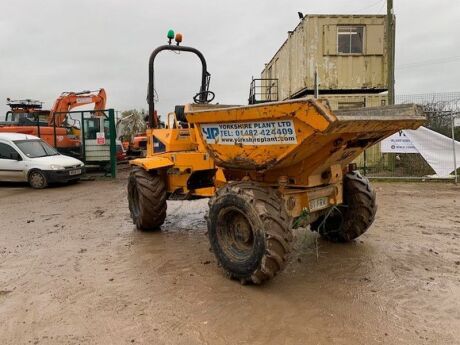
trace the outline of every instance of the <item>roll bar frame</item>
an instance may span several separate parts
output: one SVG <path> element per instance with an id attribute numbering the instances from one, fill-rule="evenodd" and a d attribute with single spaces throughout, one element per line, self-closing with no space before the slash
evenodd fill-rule
<path id="1" fill-rule="evenodd" d="M 205 59 L 202 53 L 198 50 L 194 48 L 185 46 L 175 45 L 169 44 L 160 46 L 153 51 L 150 56 L 149 61 L 149 74 L 148 91 L 147 100 L 149 107 L 149 117 L 148 115 L 149 128 L 159 128 L 159 122 L 158 117 L 155 112 L 154 95 L 155 90 L 154 85 L 154 64 L 156 56 L 162 51 L 166 50 L 175 51 L 182 51 L 189 52 L 193 53 L 198 56 L 200 60 L 202 65 L 202 69 L 201 84 L 199 93 L 197 96 L 201 103 L 207 103 L 207 93 L 209 86 L 210 74 L 207 70 L 207 64 Z"/>

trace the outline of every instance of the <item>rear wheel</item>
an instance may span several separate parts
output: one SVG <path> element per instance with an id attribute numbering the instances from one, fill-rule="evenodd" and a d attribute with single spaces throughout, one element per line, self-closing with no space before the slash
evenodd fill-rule
<path id="1" fill-rule="evenodd" d="M 348 242 L 355 239 L 360 236 L 368 230 L 374 220 L 377 209 L 375 192 L 372 188 L 367 178 L 363 177 L 359 172 L 352 172 L 345 175 L 344 180 L 344 188 L 343 192 L 344 198 L 344 204 L 332 210 L 326 215 L 321 217 L 310 225 L 311 229 L 318 232 L 324 238 L 333 242 Z"/>
<path id="2" fill-rule="evenodd" d="M 28 177 L 28 181 L 31 187 L 35 189 L 41 189 L 46 188 L 48 184 L 47 179 L 43 172 L 39 170 L 34 170 L 30 172 Z"/>
<path id="3" fill-rule="evenodd" d="M 238 182 L 228 184 L 217 191 L 215 196 L 209 202 L 210 207 L 207 219 L 208 233 L 211 247 L 219 263 L 230 278 L 238 279 L 242 283 L 249 283 L 260 284 L 273 277 L 285 267 L 293 238 L 290 227 L 290 219 L 285 210 L 280 198 L 274 190 L 249 182 Z"/>
<path id="4" fill-rule="evenodd" d="M 166 216 L 167 203 L 166 188 L 163 180 L 161 176 L 155 173 L 150 173 L 140 168 L 134 167 L 130 174 L 128 184 L 128 199 L 131 218 L 138 229 L 146 231 L 158 229 L 164 223 Z"/>

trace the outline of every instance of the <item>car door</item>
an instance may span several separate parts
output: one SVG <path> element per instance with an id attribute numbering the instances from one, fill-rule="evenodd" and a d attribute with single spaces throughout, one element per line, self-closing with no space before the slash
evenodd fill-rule
<path id="1" fill-rule="evenodd" d="M 0 142 L 0 181 L 25 181 L 25 175 L 24 171 L 25 165 L 20 154 L 18 153 L 16 149 L 7 143 Z"/>

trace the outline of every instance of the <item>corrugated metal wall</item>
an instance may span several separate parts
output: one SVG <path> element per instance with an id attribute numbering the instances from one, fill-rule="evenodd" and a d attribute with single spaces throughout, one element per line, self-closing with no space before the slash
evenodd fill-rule
<path id="1" fill-rule="evenodd" d="M 305 17 L 262 71 L 261 78 L 277 78 L 279 85 L 279 99 L 286 99 L 305 90 L 314 90 L 315 70 L 318 69 L 319 82 L 321 90 L 360 90 L 364 91 L 372 89 L 387 89 L 385 30 L 386 23 L 385 16 L 369 16 L 346 15 L 340 16 L 310 15 Z M 343 54 L 337 52 L 337 26 L 359 25 L 364 27 L 363 51 L 359 54 Z"/>

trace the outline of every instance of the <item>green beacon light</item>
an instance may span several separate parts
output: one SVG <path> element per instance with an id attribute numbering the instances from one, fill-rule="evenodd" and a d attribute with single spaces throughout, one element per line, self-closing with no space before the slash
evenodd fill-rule
<path id="1" fill-rule="evenodd" d="M 169 43 L 170 45 L 173 38 L 174 40 L 175 34 L 174 30 L 170 29 L 167 34 L 167 37 L 169 41 Z"/>

